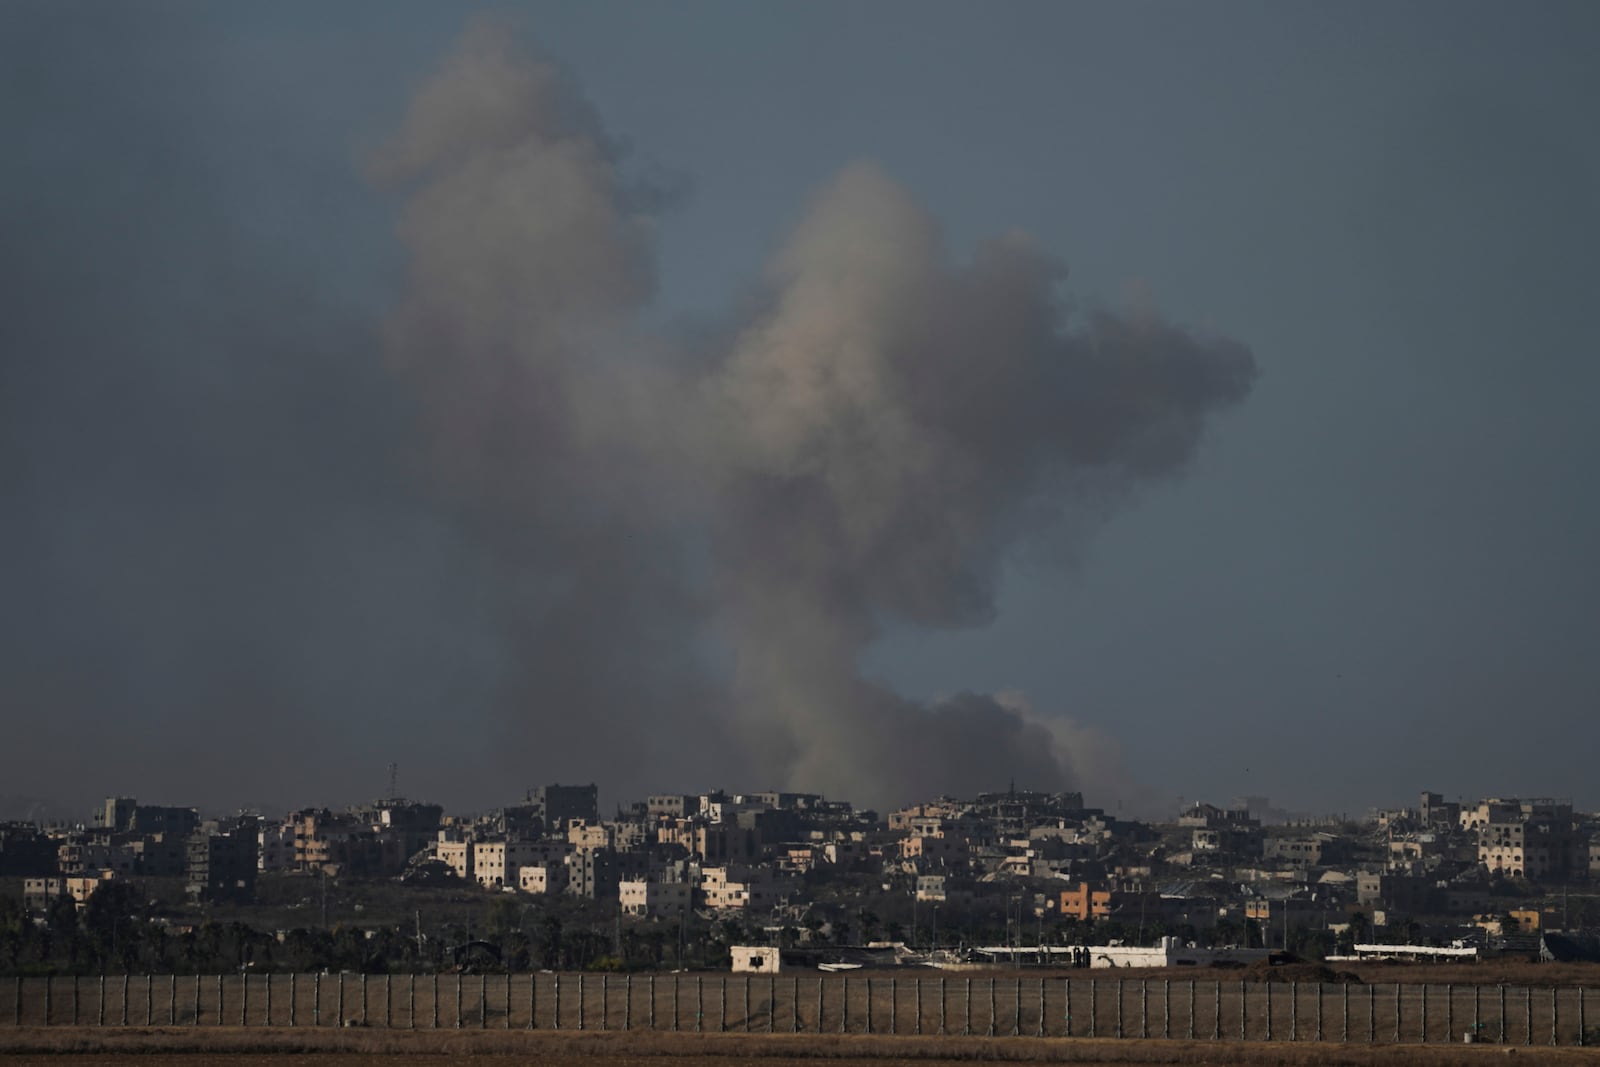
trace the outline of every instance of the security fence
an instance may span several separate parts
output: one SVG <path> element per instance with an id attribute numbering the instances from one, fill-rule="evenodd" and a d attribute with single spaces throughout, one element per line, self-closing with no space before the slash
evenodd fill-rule
<path id="1" fill-rule="evenodd" d="M 1600 1043 L 1586 1025 L 1586 989 L 1428 984 L 1347 984 L 1147 979 L 824 975 L 586 974 L 382 975 L 320 974 L 142 975 L 23 977 L 12 979 L 11 1022 L 17 1026 L 163 1027 L 374 1027 L 409 1029 L 641 1030 L 654 1031 L 959 1035 L 1372 1043 L 1482 1042 L 1515 1045 L 1579 1045 Z"/>

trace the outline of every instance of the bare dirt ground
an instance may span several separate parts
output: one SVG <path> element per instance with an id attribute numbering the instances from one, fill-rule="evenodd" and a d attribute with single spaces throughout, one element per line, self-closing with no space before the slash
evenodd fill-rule
<path id="1" fill-rule="evenodd" d="M 1600 1050 L 1538 1047 L 1509 1049 L 1489 1046 L 1361 1046 L 1276 1043 L 1249 1045 L 1200 1042 L 1097 1039 L 982 1038 L 835 1035 L 459 1033 L 352 1033 L 341 1031 L 294 1033 L 228 1028 L 208 1030 L 24 1028 L 0 1033 L 0 1060 L 7 1065 L 93 1065 L 97 1067 L 149 1067 L 169 1063 L 192 1065 L 224 1060 L 235 1065 L 330 1067 L 443 1067 L 467 1057 L 514 1058 L 519 1063 L 543 1065 L 578 1061 L 598 1067 L 671 1067 L 706 1062 L 768 1066 L 823 1061 L 841 1067 L 888 1067 L 992 1060 L 1016 1064 L 1109 1063 L 1135 1066 L 1160 1064 L 1345 1065 L 1349 1067 L 1442 1067 L 1447 1064 L 1527 1063 L 1547 1067 L 1600 1064 Z"/>

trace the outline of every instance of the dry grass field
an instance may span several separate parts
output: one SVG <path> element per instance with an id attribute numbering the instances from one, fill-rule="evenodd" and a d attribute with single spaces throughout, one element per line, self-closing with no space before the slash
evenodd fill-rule
<path id="1" fill-rule="evenodd" d="M 305 975 L 106 977 L 0 980 L 0 1053 L 6 1056 L 179 1053 L 315 1056 L 336 1051 L 374 1056 L 511 1052 L 523 1057 L 585 1054 L 658 1057 L 719 1055 L 776 1059 L 861 1056 L 916 1059 L 1005 1058 L 1057 1062 L 1068 1053 L 1079 1062 L 1432 1062 L 1485 1052 L 1462 1042 L 1469 1031 L 1478 1045 L 1559 1062 L 1600 1062 L 1588 1046 L 1600 1045 L 1600 1009 L 1585 987 L 1597 969 L 1514 964 L 1437 969 L 1368 964 L 1339 974 L 1307 964 L 1261 971 L 1112 971 L 860 972 L 847 975 L 469 975 L 412 976 Z M 1458 978 L 1517 981 L 1517 985 L 1465 984 Z"/>
<path id="2" fill-rule="evenodd" d="M 172 1062 L 195 1064 L 225 1059 L 231 1064 L 322 1067 L 377 1067 L 387 1064 L 421 1067 L 458 1063 L 463 1058 L 514 1057 L 517 1063 L 553 1064 L 579 1061 L 601 1067 L 646 1064 L 662 1067 L 705 1062 L 771 1065 L 823 1061 L 842 1067 L 953 1063 L 983 1060 L 1020 1064 L 1102 1063 L 1123 1064 L 1347 1065 L 1351 1067 L 1431 1066 L 1504 1063 L 1509 1053 L 1520 1063 L 1552 1067 L 1600 1064 L 1600 1051 L 1570 1048 L 1505 1049 L 1482 1046 L 1356 1046 L 1293 1044 L 1218 1045 L 1210 1042 L 1085 1039 L 750 1035 L 738 1034 L 425 1032 L 271 1031 L 223 1027 L 201 1030 L 129 1028 L 125 1030 L 25 1029 L 0 1033 L 0 1058 L 8 1065 L 38 1064 L 143 1067 Z"/>

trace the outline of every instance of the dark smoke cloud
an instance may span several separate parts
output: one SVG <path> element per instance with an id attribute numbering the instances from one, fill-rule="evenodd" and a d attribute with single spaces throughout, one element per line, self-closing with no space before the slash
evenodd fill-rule
<path id="1" fill-rule="evenodd" d="M 1086 491 L 1115 492 L 1177 471 L 1193 452 L 1208 414 L 1245 396 L 1254 371 L 1249 351 L 1232 341 L 1196 337 L 1147 312 L 1125 317 L 1102 312 L 1071 329 L 1056 293 L 1065 268 L 1020 235 L 986 242 L 966 265 L 951 264 L 934 221 L 874 165 L 853 165 L 823 192 L 771 265 L 756 313 L 725 347 L 683 362 L 617 363 L 612 352 L 662 348 L 639 337 L 632 317 L 648 296 L 650 223 L 630 208 L 618 167 L 590 115 L 570 106 L 552 67 L 521 57 L 500 27 L 480 22 L 423 92 L 385 155 L 424 175 L 401 225 L 413 258 L 413 286 L 392 330 L 399 361 L 427 383 L 447 468 L 484 487 L 499 516 L 517 515 L 512 540 L 545 564 L 591 577 L 586 546 L 612 529 L 635 530 L 645 558 L 660 558 L 670 528 L 646 482 L 669 485 L 709 538 L 710 621 L 734 657 L 729 726 L 760 780 L 882 801 L 990 786 L 1015 776 L 1042 788 L 1074 781 L 1073 756 L 1049 724 L 1020 704 L 972 694 L 923 708 L 860 676 L 858 660 L 883 625 L 954 627 L 981 624 L 993 614 L 995 573 L 1007 550 Z M 605 565 L 607 608 L 583 642 L 618 648 L 615 633 L 662 618 L 675 630 L 693 594 L 641 581 L 635 556 Z M 660 693 L 621 714 L 602 700 L 595 713 L 620 727 L 673 710 Z"/>
<path id="2" fill-rule="evenodd" d="M 397 131 L 364 162 L 374 183 L 400 203 L 397 232 L 408 270 L 382 326 L 320 294 L 341 289 L 338 269 L 242 228 L 239 201 L 201 150 L 218 120 L 173 81 L 82 58 L 62 122 L 77 140 L 21 146 L 40 169 L 5 194 L 0 282 L 23 299 L 0 323 L 3 507 L 23 519 L 0 532 L 6 719 L 30 739 L 0 758 L 16 789 L 52 796 L 53 759 L 81 761 L 84 795 L 121 789 L 159 800 L 313 802 L 375 793 L 388 760 L 400 760 L 410 792 L 488 804 L 541 780 L 598 780 L 611 796 L 712 784 L 813 788 L 875 804 L 1004 785 L 1109 788 L 1120 772 L 1109 740 L 1012 694 L 965 694 L 925 707 L 862 675 L 859 660 L 885 626 L 972 627 L 992 618 L 997 569 L 1019 545 L 1077 537 L 1118 497 L 1183 469 L 1212 414 L 1248 393 L 1254 363 L 1240 344 L 1183 331 L 1148 311 L 1069 318 L 1059 297 L 1064 268 L 1021 235 L 993 240 L 958 262 L 908 192 L 871 164 L 852 165 L 825 189 L 772 261 L 752 310 L 710 342 L 649 332 L 656 195 L 634 181 L 600 123 L 555 67 L 527 54 L 502 24 L 478 20 L 415 96 Z M 16 73 L 28 95 L 60 89 L 61 71 Z"/>
<path id="3" fill-rule="evenodd" d="M 1014 775 L 1042 787 L 1071 782 L 1073 759 L 1043 723 L 1016 704 L 969 694 L 931 708 L 916 707 L 859 677 L 859 657 L 882 625 L 897 622 L 940 628 L 980 625 L 993 615 L 995 574 L 1005 552 L 1044 518 L 1068 510 L 1087 484 L 1122 489 L 1178 470 L 1194 450 L 1207 414 L 1246 395 L 1254 371 L 1250 354 L 1235 342 L 1197 338 L 1146 313 L 1130 318 L 1098 313 L 1080 330 L 1068 329 L 1055 292 L 1065 268 L 1020 235 L 985 242 L 966 265 L 949 262 L 936 225 L 905 191 L 872 165 L 848 168 L 821 196 L 772 264 L 770 310 L 748 325 L 707 387 L 721 430 L 722 483 L 716 522 L 723 602 L 739 657 L 738 704 L 779 737 L 794 779 L 842 789 L 855 782 L 877 781 L 879 796 L 900 797 L 983 788 Z"/>

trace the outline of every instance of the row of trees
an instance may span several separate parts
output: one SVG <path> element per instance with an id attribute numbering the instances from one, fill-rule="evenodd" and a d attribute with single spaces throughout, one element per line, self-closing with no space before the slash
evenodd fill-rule
<path id="1" fill-rule="evenodd" d="M 454 970 L 581 970 L 715 969 L 727 966 L 730 946 L 738 944 L 849 945 L 882 939 L 907 942 L 917 947 L 1010 944 L 1025 954 L 1032 946 L 1151 942 L 1167 934 L 1198 943 L 1267 947 L 1267 933 L 1254 921 L 1221 920 L 1202 930 L 1188 923 L 1042 920 L 1005 905 L 1004 898 L 940 911 L 925 903 L 919 908 L 905 893 L 860 891 L 845 896 L 826 893 L 806 917 L 790 925 L 772 926 L 735 919 L 636 920 L 620 917 L 616 906 L 564 896 L 530 898 L 497 894 L 457 898 L 462 907 L 436 926 L 392 921 L 398 909 L 389 907 L 390 921 L 344 921 L 283 930 L 259 929 L 248 911 L 234 911 L 235 919 L 189 919 L 148 899 L 137 882 L 109 881 L 98 887 L 82 908 L 58 898 L 38 920 L 15 897 L 0 897 L 0 973 L 219 973 L 245 969 L 261 972 L 347 971 L 379 974 Z M 1323 929 L 1291 926 L 1287 948 L 1304 958 L 1320 959 L 1368 936 L 1367 918 L 1358 913 L 1338 939 Z"/>
<path id="2" fill-rule="evenodd" d="M 480 919 L 435 927 L 345 923 L 272 932 L 238 920 L 166 921 L 132 883 L 114 881 L 99 886 L 81 909 L 65 897 L 52 902 L 40 920 L 14 897 L 0 897 L 0 974 L 202 973 L 348 971 L 374 974 L 463 970 L 628 970 L 726 967 L 730 946 L 766 936 L 737 922 L 686 917 L 683 921 L 622 922 L 615 907 L 563 897 L 536 899 L 497 897 L 485 902 Z"/>

